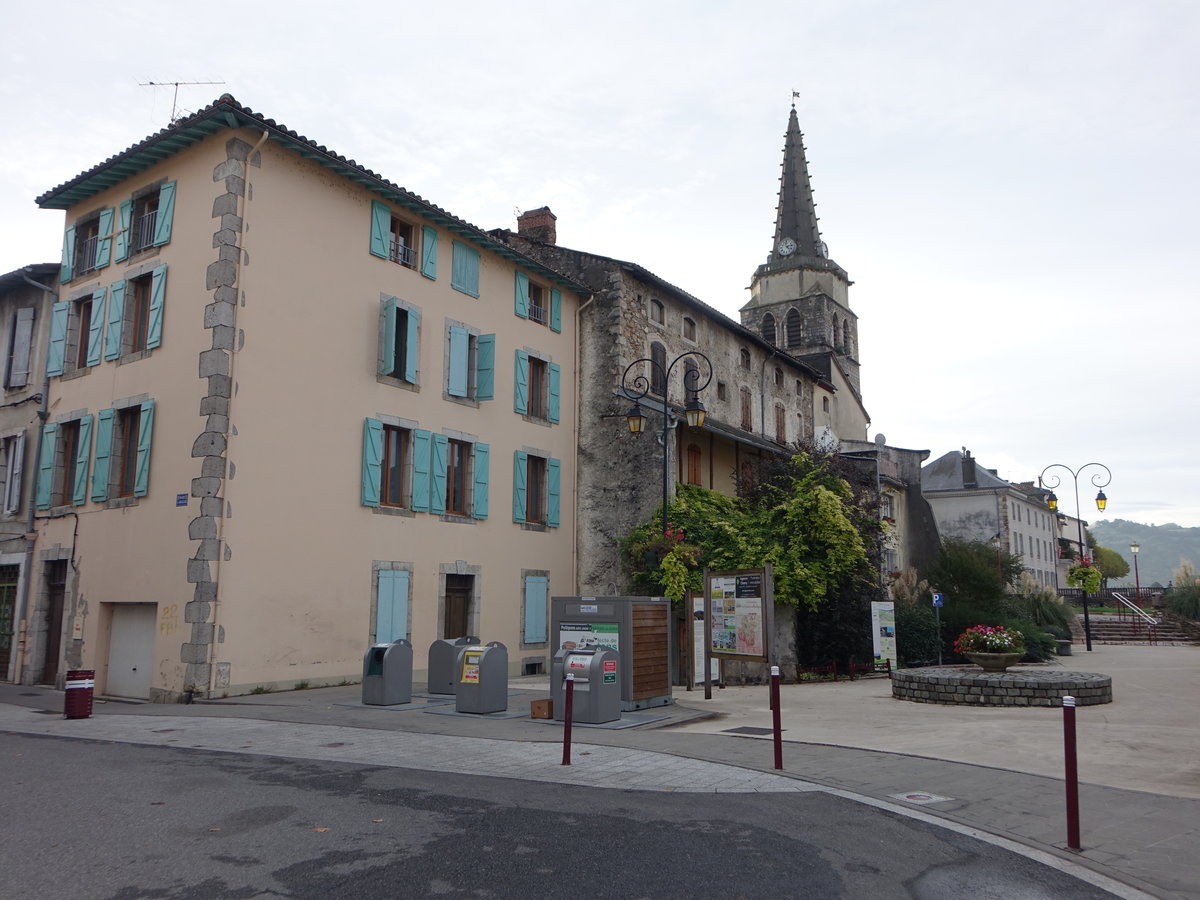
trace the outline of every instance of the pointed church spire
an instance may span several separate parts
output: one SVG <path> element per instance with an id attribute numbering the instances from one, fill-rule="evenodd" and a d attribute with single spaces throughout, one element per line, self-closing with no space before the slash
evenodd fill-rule
<path id="1" fill-rule="evenodd" d="M 803 257 L 823 259 L 827 257 L 827 249 L 821 240 L 802 135 L 799 128 L 797 113 L 794 104 L 790 113 L 786 136 L 772 257 L 777 262 L 789 258 Z"/>

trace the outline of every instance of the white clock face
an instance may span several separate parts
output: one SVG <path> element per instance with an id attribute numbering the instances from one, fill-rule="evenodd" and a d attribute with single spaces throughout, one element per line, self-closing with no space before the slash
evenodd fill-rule
<path id="1" fill-rule="evenodd" d="M 783 256 L 790 256 L 796 249 L 796 243 L 791 237 L 785 237 L 778 243 L 778 251 Z"/>

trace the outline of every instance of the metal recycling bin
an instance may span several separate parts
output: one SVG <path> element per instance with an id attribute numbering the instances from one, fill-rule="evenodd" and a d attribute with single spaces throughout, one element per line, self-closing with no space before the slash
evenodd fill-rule
<path id="1" fill-rule="evenodd" d="M 391 643 L 377 644 L 369 648 L 364 657 L 362 688 L 362 703 L 366 705 L 397 705 L 410 703 L 412 698 L 413 651 L 409 640 L 401 639 Z"/>
<path id="2" fill-rule="evenodd" d="M 93 705 L 95 670 L 67 670 L 65 678 L 64 711 L 64 719 L 81 719 L 90 717 Z"/>
<path id="3" fill-rule="evenodd" d="M 619 682 L 619 654 L 610 648 L 594 647 L 585 649 L 559 650 L 553 658 L 551 677 L 552 704 L 555 721 L 565 721 L 565 684 L 567 674 L 573 675 L 574 680 L 571 722 L 586 724 L 602 724 L 621 719 L 621 688 Z"/>
<path id="4" fill-rule="evenodd" d="M 479 643 L 478 637 L 460 637 L 456 639 L 442 639 L 434 641 L 429 647 L 428 656 L 427 692 L 431 694 L 452 695 L 456 693 L 458 655 L 462 647 Z"/>
<path id="5" fill-rule="evenodd" d="M 498 642 L 490 642 L 486 645 L 469 645 L 460 648 L 457 663 L 456 712 L 482 714 L 506 711 L 508 698 L 508 654 L 506 646 Z"/>

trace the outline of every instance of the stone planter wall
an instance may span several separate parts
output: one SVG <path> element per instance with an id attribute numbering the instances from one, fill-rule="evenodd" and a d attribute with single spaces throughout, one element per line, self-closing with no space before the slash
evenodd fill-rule
<path id="1" fill-rule="evenodd" d="M 1078 707 L 1112 702 L 1112 684 L 1110 676 L 1094 673 L 1072 672 L 1049 669 L 1012 669 L 1005 673 L 990 674 L 981 672 L 976 666 L 958 667 L 943 666 L 917 669 L 902 669 L 892 672 L 892 693 L 895 698 L 917 702 L 966 705 L 1061 707 L 1063 695 L 1075 696 Z"/>

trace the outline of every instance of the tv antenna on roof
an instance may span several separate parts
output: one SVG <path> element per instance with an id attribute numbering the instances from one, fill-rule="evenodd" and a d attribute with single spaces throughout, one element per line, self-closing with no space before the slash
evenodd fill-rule
<path id="1" fill-rule="evenodd" d="M 171 124 L 174 124 L 178 119 L 183 117 L 177 115 L 177 108 L 178 90 L 181 85 L 224 85 L 225 81 L 171 81 L 163 82 L 147 81 L 149 82 L 139 83 L 139 86 L 149 86 L 160 87 L 173 86 L 174 89 L 172 103 Z"/>

